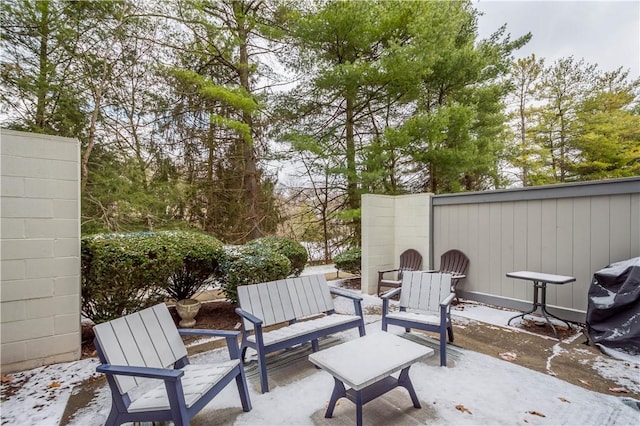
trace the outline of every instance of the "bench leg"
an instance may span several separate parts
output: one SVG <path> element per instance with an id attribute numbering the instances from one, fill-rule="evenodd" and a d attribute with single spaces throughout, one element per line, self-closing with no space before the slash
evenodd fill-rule
<path id="1" fill-rule="evenodd" d="M 312 350 L 313 352 L 317 352 L 319 349 L 319 344 L 318 339 L 314 339 L 311 341 L 312 345 Z"/>
<path id="2" fill-rule="evenodd" d="M 258 367 L 260 371 L 261 391 L 263 393 L 269 392 L 269 388 L 267 375 L 266 360 L 265 354 L 261 350 L 258 353 Z"/>
<path id="3" fill-rule="evenodd" d="M 243 346 L 241 350 L 241 354 L 240 359 L 243 364 L 245 363 L 246 351 L 247 353 L 248 346 Z"/>

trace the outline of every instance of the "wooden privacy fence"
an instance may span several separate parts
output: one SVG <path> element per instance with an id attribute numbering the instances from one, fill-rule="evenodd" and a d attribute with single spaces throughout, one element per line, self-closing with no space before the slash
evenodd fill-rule
<path id="1" fill-rule="evenodd" d="M 432 260 L 450 248 L 458 248 L 471 259 L 466 279 L 461 282 L 458 291 L 462 297 L 508 307 L 523 309 L 531 304 L 533 287 L 525 282 L 504 276 L 509 271 L 529 270 L 577 277 L 575 282 L 561 286 L 550 286 L 547 292 L 547 303 L 558 308 L 569 319 L 582 322 L 587 308 L 589 287 L 594 272 L 611 263 L 640 255 L 640 178 L 610 180 L 508 190 L 433 196 L 432 201 Z"/>

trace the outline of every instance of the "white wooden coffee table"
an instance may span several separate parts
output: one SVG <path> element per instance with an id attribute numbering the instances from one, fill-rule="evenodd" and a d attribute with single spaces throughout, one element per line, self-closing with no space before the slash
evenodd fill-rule
<path id="1" fill-rule="evenodd" d="M 325 414 L 325 418 L 332 417 L 336 402 L 344 396 L 356 404 L 356 418 L 358 426 L 362 426 L 362 406 L 376 398 L 399 386 L 407 388 L 415 409 L 421 407 L 409 376 L 409 369 L 412 364 L 435 353 L 432 349 L 387 332 L 377 332 L 309 355 L 309 361 L 333 375 L 335 383 L 329 404 Z M 391 375 L 397 371 L 401 371 L 397 379 Z"/>

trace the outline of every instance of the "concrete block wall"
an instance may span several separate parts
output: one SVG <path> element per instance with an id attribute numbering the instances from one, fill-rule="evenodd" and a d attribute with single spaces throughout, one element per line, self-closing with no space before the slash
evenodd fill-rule
<path id="1" fill-rule="evenodd" d="M 0 337 L 1 368 L 3 373 L 32 368 L 43 365 L 79 359 L 81 347 L 80 316 L 80 144 L 74 139 L 6 130 L 2 129 L 0 133 L 0 311 L 1 322 Z"/>
<path id="2" fill-rule="evenodd" d="M 415 249 L 423 255 L 423 268 L 427 270 L 430 248 L 431 194 L 421 194 L 402 196 L 392 196 L 365 194 L 362 198 L 362 277 L 361 284 L 363 293 L 374 294 L 377 290 L 378 271 L 399 267 L 399 256 L 405 250 L 411 248 Z"/>

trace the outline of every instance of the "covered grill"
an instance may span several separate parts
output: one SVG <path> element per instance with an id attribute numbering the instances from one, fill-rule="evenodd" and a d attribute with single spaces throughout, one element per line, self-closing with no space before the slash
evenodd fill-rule
<path id="1" fill-rule="evenodd" d="M 586 318 L 587 330 L 591 342 L 595 344 L 606 354 L 619 359 L 632 359 L 636 362 L 640 357 L 640 257 L 614 263 L 598 271 L 594 274 L 588 295 L 588 306 Z"/>

